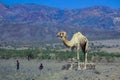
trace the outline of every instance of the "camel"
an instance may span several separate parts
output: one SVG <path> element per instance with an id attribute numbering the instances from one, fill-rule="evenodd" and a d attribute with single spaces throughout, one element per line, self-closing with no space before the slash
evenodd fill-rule
<path id="1" fill-rule="evenodd" d="M 72 51 L 75 47 L 77 51 L 77 60 L 78 66 L 78 70 L 81 70 L 79 62 L 79 50 L 81 49 L 84 54 L 84 65 L 83 69 L 85 70 L 86 69 L 87 59 L 88 43 L 88 42 L 87 38 L 83 35 L 81 34 L 83 33 L 79 32 L 75 33 L 70 41 L 68 39 L 67 41 L 67 36 L 66 32 L 58 32 L 57 35 L 57 37 L 61 37 L 60 38 L 63 42 L 66 47 L 71 48 Z M 71 63 L 71 69 L 73 67 Z"/>

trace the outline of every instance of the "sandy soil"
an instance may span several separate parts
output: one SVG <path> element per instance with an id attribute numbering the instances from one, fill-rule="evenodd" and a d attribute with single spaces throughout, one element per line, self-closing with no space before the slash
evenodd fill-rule
<path id="1" fill-rule="evenodd" d="M 18 70 L 16 70 L 16 59 L 10 59 L 8 60 L 0 60 L 0 80 L 120 80 L 120 63 L 96 63 L 96 69 L 94 70 L 78 70 L 80 71 L 72 70 L 61 70 L 62 66 L 66 64 L 68 63 L 64 61 L 43 60 L 36 60 L 38 59 L 27 61 L 29 60 L 23 59 L 18 59 L 20 62 L 20 69 Z M 39 68 L 40 63 L 43 63 L 44 69 L 40 71 Z"/>

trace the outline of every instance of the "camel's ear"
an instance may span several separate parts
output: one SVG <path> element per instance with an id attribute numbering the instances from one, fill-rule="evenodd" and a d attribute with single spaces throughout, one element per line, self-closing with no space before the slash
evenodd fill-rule
<path id="1" fill-rule="evenodd" d="M 67 34 L 66 33 L 66 32 L 63 32 L 64 34 L 65 39 Z"/>

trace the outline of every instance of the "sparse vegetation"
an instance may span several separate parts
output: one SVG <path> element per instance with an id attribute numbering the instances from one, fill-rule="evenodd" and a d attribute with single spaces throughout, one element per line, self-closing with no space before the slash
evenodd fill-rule
<path id="1" fill-rule="evenodd" d="M 29 54 L 30 56 L 31 54 L 31 58 L 47 59 L 51 59 L 62 60 L 66 60 L 73 57 L 76 57 L 76 53 L 75 55 L 76 52 L 66 51 L 62 51 L 48 50 L 40 50 L 36 49 L 34 50 L 30 49 L 24 50 L 12 50 L 0 49 L 0 58 L 5 59 L 14 58 L 18 57 L 16 58 L 27 58 Z M 101 57 L 105 57 L 107 60 L 107 58 L 120 57 L 120 53 L 114 53 L 100 52 L 96 51 L 98 52 L 89 52 L 88 57 L 89 62 L 93 56 L 99 56 L 99 59 Z M 80 58 L 82 62 L 83 60 L 83 54 L 84 53 L 80 52 Z"/>

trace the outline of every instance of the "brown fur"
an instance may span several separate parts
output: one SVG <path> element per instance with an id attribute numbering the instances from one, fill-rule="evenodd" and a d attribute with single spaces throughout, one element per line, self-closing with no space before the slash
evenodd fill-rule
<path id="1" fill-rule="evenodd" d="M 69 42 L 70 42 L 72 43 L 67 45 L 66 43 L 68 40 L 67 41 L 67 36 L 66 32 L 58 32 L 57 35 L 57 37 L 60 37 L 66 47 L 70 47 L 72 49 L 77 48 L 77 45 L 79 42 L 80 46 L 79 45 L 80 49 L 84 52 L 82 53 L 86 53 L 88 50 L 88 41 L 86 37 L 79 32 L 75 33 L 72 38 Z"/>

